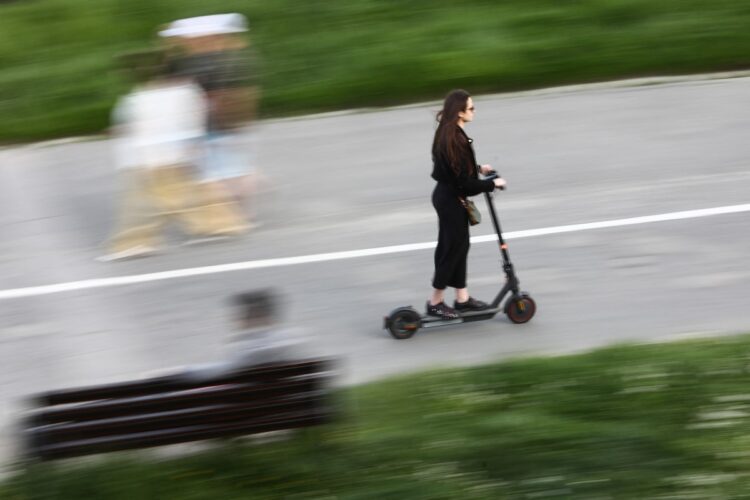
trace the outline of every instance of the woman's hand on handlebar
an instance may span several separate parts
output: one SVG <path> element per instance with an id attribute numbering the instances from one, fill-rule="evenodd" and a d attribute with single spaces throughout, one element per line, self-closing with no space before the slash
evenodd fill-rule
<path id="1" fill-rule="evenodd" d="M 485 176 L 489 176 L 488 181 L 490 177 L 494 184 L 496 189 L 504 190 L 507 184 L 505 180 L 499 177 L 499 175 L 489 164 L 479 165 L 479 170 L 481 174 Z"/>

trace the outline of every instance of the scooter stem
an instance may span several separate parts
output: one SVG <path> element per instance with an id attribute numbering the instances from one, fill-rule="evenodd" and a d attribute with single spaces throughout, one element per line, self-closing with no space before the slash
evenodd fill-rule
<path id="1" fill-rule="evenodd" d="M 494 228 L 498 238 L 498 243 L 503 259 L 504 267 L 510 265 L 510 259 L 506 244 L 503 238 L 500 224 L 495 211 L 491 193 L 485 192 L 485 197 Z"/>

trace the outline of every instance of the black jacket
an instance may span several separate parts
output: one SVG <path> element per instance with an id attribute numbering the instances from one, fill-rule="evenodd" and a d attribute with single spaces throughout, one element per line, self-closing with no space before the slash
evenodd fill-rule
<path id="1" fill-rule="evenodd" d="M 458 195 L 463 197 L 476 195 L 485 192 L 492 192 L 495 187 L 493 180 L 482 180 L 478 179 L 478 173 L 479 167 L 476 162 L 475 155 L 472 145 L 473 140 L 467 136 L 462 128 L 458 127 L 460 132 L 460 138 L 463 138 L 459 173 L 457 176 L 451 165 L 444 150 L 433 155 L 433 165 L 432 178 L 441 183 L 447 184 L 455 188 Z M 468 165 L 476 166 L 470 174 Z"/>

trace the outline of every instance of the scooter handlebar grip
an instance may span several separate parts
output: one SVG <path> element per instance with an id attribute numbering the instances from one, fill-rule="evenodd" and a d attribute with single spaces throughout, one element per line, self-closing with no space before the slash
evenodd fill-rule
<path id="1" fill-rule="evenodd" d="M 484 177 L 484 180 L 493 180 L 501 177 L 496 171 L 492 171 L 492 172 Z M 495 188 L 497 189 L 504 190 L 506 186 L 501 186 L 503 187 Z"/>

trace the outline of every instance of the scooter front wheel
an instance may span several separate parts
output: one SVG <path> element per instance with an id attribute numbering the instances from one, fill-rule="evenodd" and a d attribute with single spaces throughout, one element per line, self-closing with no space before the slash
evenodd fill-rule
<path id="1" fill-rule="evenodd" d="M 418 312 L 411 308 L 399 308 L 391 313 L 386 319 L 386 327 L 394 338 L 401 340 L 410 338 L 416 333 L 421 326 L 421 318 Z"/>
<path id="2" fill-rule="evenodd" d="M 527 294 L 521 294 L 523 295 L 514 296 L 508 299 L 505 306 L 505 311 L 510 321 L 516 324 L 520 324 L 525 323 L 532 319 L 536 311 L 536 305 L 534 300 Z"/>

